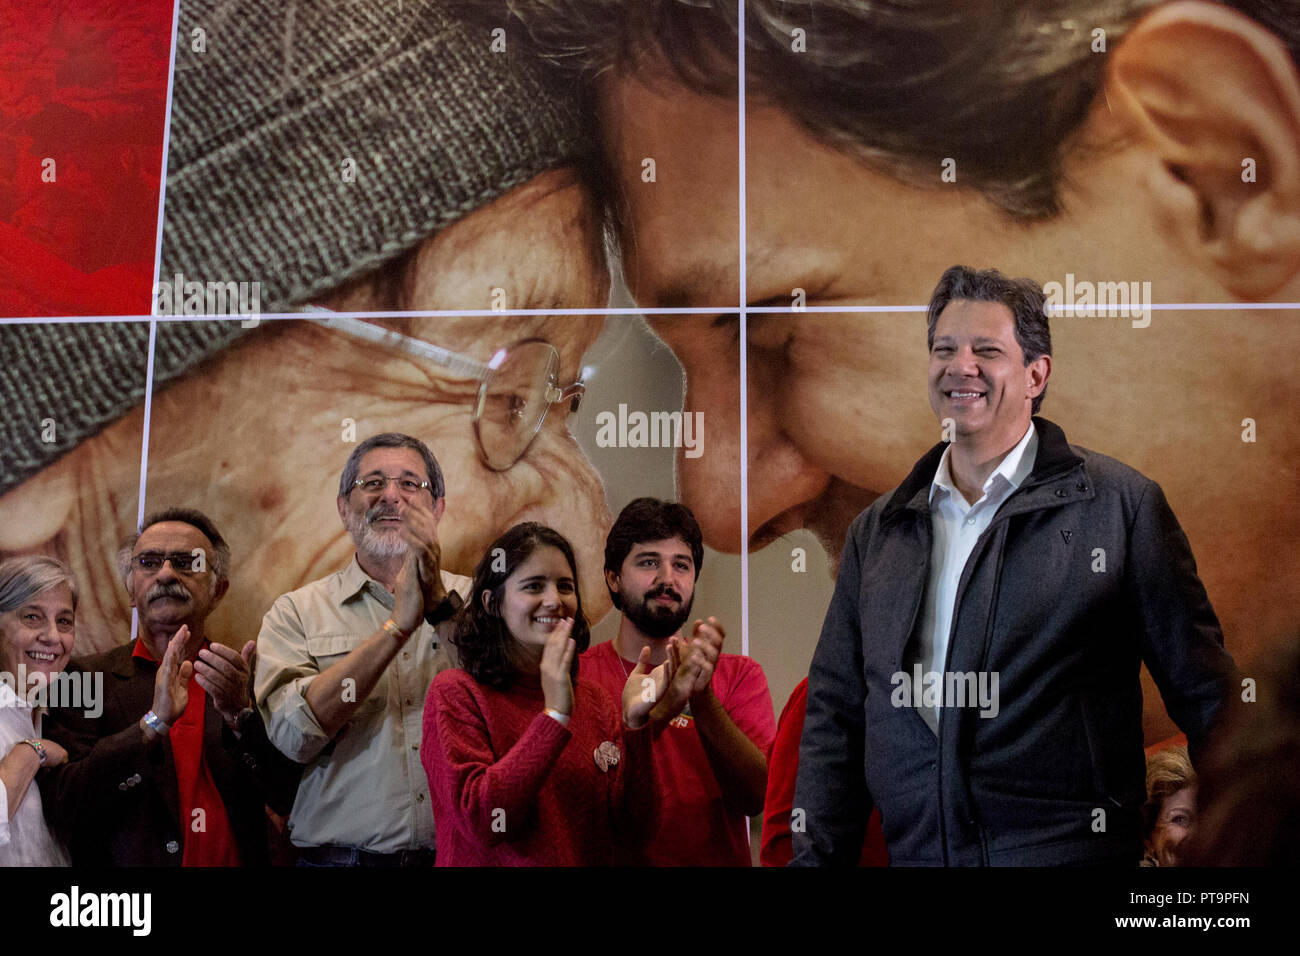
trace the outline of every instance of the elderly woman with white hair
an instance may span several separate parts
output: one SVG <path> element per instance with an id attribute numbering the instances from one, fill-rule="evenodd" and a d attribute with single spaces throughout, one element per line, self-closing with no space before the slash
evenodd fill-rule
<path id="1" fill-rule="evenodd" d="M 67 760 L 67 752 L 57 743 L 41 737 L 42 710 L 38 694 L 69 662 L 75 638 L 76 585 L 70 570 L 58 560 L 41 556 L 22 556 L 0 562 L 0 669 L 0 781 L 0 866 L 68 866 L 70 861 L 65 848 L 46 824 L 39 789 L 32 784 L 39 769 L 58 765 Z"/>

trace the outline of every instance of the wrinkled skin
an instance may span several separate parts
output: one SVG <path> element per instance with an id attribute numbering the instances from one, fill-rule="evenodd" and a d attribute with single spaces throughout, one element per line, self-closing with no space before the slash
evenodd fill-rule
<path id="1" fill-rule="evenodd" d="M 601 576 L 604 539 L 611 520 L 602 483 L 565 426 L 568 406 L 554 406 L 526 455 L 505 473 L 489 470 L 479 456 L 471 418 L 477 382 L 456 379 L 427 361 L 362 342 L 307 321 L 268 321 L 158 395 L 152 405 L 147 510 L 176 505 L 196 507 L 210 515 L 233 549 L 230 594 L 208 623 L 210 638 L 237 646 L 258 634 L 262 615 L 279 595 L 338 569 L 350 559 L 354 545 L 335 512 L 339 476 L 353 445 L 344 440 L 345 418 L 355 423 L 355 442 L 381 431 L 407 432 L 428 444 L 445 472 L 447 509 L 439 528 L 444 570 L 469 576 L 488 544 L 516 521 L 538 520 L 566 534 L 578 554 L 587 614 L 597 621 L 611 606 Z M 569 171 L 559 169 L 537 177 L 425 242 L 417 262 L 409 309 L 491 308 L 492 288 L 504 288 L 508 305 L 527 308 L 598 307 L 605 304 L 609 284 L 596 216 L 584 190 Z M 78 620 L 84 654 L 125 641 L 130 613 L 112 555 L 136 522 L 142 408 L 137 408 L 1 499 L 0 550 L 42 549 L 67 557 L 83 590 Z M 486 362 L 501 347 L 531 336 L 549 340 L 560 353 L 562 386 L 579 377 L 582 356 L 603 329 L 604 317 L 440 317 L 388 320 L 390 327 Z M 370 290 L 358 283 L 321 304 L 337 310 L 373 307 Z"/>

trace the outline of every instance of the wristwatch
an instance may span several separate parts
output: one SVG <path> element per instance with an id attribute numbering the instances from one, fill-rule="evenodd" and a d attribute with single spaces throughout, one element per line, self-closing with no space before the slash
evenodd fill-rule
<path id="1" fill-rule="evenodd" d="M 443 600 L 433 608 L 427 608 L 425 612 L 425 620 L 430 626 L 434 626 L 455 616 L 462 609 L 463 601 L 458 592 L 452 590 L 447 592 Z"/>
<path id="2" fill-rule="evenodd" d="M 143 719 L 145 724 L 156 733 L 160 735 L 166 735 L 170 729 L 170 725 L 163 721 L 151 710 L 146 713 Z"/>
<path id="3" fill-rule="evenodd" d="M 31 738 L 22 740 L 21 742 L 31 746 L 37 754 L 40 766 L 44 766 L 48 759 L 48 754 L 40 739 Z"/>

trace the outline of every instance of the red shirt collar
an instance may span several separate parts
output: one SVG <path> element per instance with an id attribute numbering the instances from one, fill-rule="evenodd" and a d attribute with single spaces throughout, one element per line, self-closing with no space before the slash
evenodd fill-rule
<path id="1" fill-rule="evenodd" d="M 142 638 L 137 638 L 132 651 L 132 657 L 142 659 L 155 664 L 159 663 L 158 659 L 153 656 L 146 643 Z M 200 646 L 200 650 L 208 646 L 210 642 L 206 637 Z"/>

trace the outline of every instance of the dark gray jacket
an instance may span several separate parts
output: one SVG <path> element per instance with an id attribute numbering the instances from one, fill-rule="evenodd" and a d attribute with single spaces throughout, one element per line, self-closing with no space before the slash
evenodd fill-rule
<path id="1" fill-rule="evenodd" d="M 1003 505 L 976 544 L 960 578 L 945 672 L 998 673 L 998 713 L 984 718 L 976 707 L 944 707 L 937 739 L 916 708 L 891 703 L 918 623 L 929 571 L 932 534 L 928 492 L 945 445 L 933 447 L 897 490 L 878 499 L 850 528 L 834 592 L 811 668 L 794 806 L 804 811 L 803 832 L 794 832 L 794 865 L 856 864 L 872 802 L 879 806 L 892 863 L 902 865 L 1074 864 L 1138 859 L 1145 773 L 1139 664 L 1146 661 L 1172 717 L 1187 735 L 1195 758 L 1233 676 L 1232 663 L 1185 537 L 1157 484 L 1115 460 L 1069 445 L 1059 426 L 1035 418 L 1039 444 L 1033 471 Z"/>
<path id="2" fill-rule="evenodd" d="M 170 739 L 157 738 L 146 744 L 138 723 L 152 705 L 157 671 L 156 663 L 133 656 L 134 644 L 126 644 L 72 663 L 71 672 L 103 673 L 102 713 L 94 718 L 73 707 L 55 708 L 46 716 L 45 735 L 67 749 L 68 761 L 38 777 L 48 822 L 68 845 L 74 866 L 181 866 L 189 820 L 182 818 L 175 763 Z M 265 803 L 281 815 L 289 812 L 302 768 L 279 753 L 268 741 L 260 715 L 250 708 L 241 719 L 239 738 L 227 727 L 210 695 L 205 695 L 203 759 L 226 809 L 231 833 L 244 866 L 266 866 L 269 862 Z"/>

